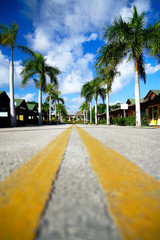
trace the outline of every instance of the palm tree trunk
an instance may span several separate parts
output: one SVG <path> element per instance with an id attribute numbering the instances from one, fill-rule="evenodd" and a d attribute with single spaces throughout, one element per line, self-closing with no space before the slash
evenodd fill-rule
<path id="1" fill-rule="evenodd" d="M 57 116 L 56 110 L 57 112 L 56 105 L 56 99 L 55 101 L 55 119 Z"/>
<path id="2" fill-rule="evenodd" d="M 84 121 L 84 125 L 85 123 L 85 111 L 83 109 Z"/>
<path id="3" fill-rule="evenodd" d="M 11 55 L 10 70 L 10 118 L 11 126 L 14 127 L 17 125 L 16 120 L 15 106 L 14 99 L 14 70 L 13 55 L 13 48 L 11 48 Z"/>
<path id="4" fill-rule="evenodd" d="M 90 124 L 92 124 L 92 102 L 90 102 Z"/>
<path id="5" fill-rule="evenodd" d="M 95 124 L 98 125 L 97 116 L 97 99 L 95 97 Z"/>
<path id="6" fill-rule="evenodd" d="M 39 126 L 42 125 L 42 94 L 41 85 L 39 88 L 39 95 L 38 108 L 38 117 L 39 115 L 38 124 Z"/>
<path id="7" fill-rule="evenodd" d="M 107 90 L 106 91 L 106 124 L 109 125 L 110 125 L 110 121 L 109 110 L 109 94 Z"/>
<path id="8" fill-rule="evenodd" d="M 139 82 L 138 67 L 138 62 L 136 57 L 135 59 L 135 102 L 136 118 L 136 127 L 141 127 L 141 117 L 140 102 L 140 89 Z"/>
<path id="9" fill-rule="evenodd" d="M 86 110 L 86 123 L 88 123 L 88 110 Z"/>
<path id="10" fill-rule="evenodd" d="M 58 121 L 60 121 L 60 111 L 58 107 Z"/>
<path id="11" fill-rule="evenodd" d="M 49 104 L 49 123 L 51 126 L 51 97 L 50 95 Z"/>

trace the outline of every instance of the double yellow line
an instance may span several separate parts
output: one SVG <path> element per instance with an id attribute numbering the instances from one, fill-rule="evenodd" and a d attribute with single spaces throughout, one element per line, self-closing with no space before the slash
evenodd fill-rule
<path id="1" fill-rule="evenodd" d="M 35 236 L 38 223 L 48 197 L 51 190 L 53 179 L 54 179 L 58 169 L 58 167 L 62 158 L 71 132 L 71 127 L 63 132 L 43 149 L 19 169 L 13 173 L 13 174 L 6 178 L 6 180 L 0 184 L 0 240 L 29 240 L 34 238 Z"/>
<path id="2" fill-rule="evenodd" d="M 150 176 L 144 172 L 138 167 L 116 152 L 108 148 L 95 138 L 90 135 L 80 128 L 77 128 L 80 136 L 90 156 L 91 165 L 96 173 L 97 173 L 98 179 L 107 195 L 108 200 L 111 213 L 115 222 L 119 228 L 120 232 L 124 239 L 129 240 L 160 240 L 160 183 Z"/>
<path id="3" fill-rule="evenodd" d="M 140 240 L 160 239 L 160 183 L 148 175 L 135 165 L 130 162 L 119 154 L 103 145 L 103 144 L 80 128 L 76 128 L 90 156 L 91 164 L 98 177 L 99 181 L 103 187 L 108 199 L 112 217 L 119 228 L 123 239 L 142 239 Z M 61 134 L 41 151 L 15 172 L 0 184 L 0 239 L 5 240 L 25 240 L 34 239 L 39 220 L 50 192 L 52 184 L 62 158 L 71 132 L 71 127 Z"/>

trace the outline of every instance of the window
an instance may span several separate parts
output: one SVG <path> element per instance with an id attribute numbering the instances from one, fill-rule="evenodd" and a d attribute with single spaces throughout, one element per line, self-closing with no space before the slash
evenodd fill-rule
<path id="1" fill-rule="evenodd" d="M 158 109 L 156 105 L 154 108 L 154 120 L 157 120 L 158 118 Z"/>
<path id="2" fill-rule="evenodd" d="M 152 118 L 152 107 L 150 107 L 149 110 L 149 116 L 151 120 Z"/>

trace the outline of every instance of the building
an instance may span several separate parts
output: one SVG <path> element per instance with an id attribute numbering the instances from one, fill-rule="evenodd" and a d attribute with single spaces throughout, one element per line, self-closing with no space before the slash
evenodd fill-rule
<path id="1" fill-rule="evenodd" d="M 35 103 L 27 103 L 28 111 L 28 119 L 27 124 L 34 125 L 38 125 L 38 118 L 37 115 L 38 117 L 38 113 L 37 104 Z"/>
<path id="2" fill-rule="evenodd" d="M 81 120 L 85 119 L 84 118 L 84 113 L 83 113 L 79 111 L 77 113 L 76 111 L 75 118 L 76 116 L 76 121 Z"/>
<path id="3" fill-rule="evenodd" d="M 150 125 L 160 125 L 160 90 L 150 90 L 144 98 L 145 99 L 141 99 L 140 104 L 141 111 L 141 115 L 144 116 L 144 115 L 149 116 L 150 121 Z M 128 110 L 125 110 L 125 115 L 126 117 L 135 116 L 135 99 L 127 99 L 126 104 L 128 104 Z M 119 106 L 115 109 L 110 109 L 110 117 L 113 118 L 119 118 L 124 116 L 124 113 L 120 106 Z M 105 120 L 106 118 L 106 113 L 103 113 L 98 115 L 98 120 Z"/>
<path id="4" fill-rule="evenodd" d="M 15 102 L 16 118 L 17 120 L 17 126 L 23 126 L 27 124 L 28 116 L 28 108 L 25 100 L 23 99 L 16 99 L 14 100 Z"/>
<path id="5" fill-rule="evenodd" d="M 0 91 L 0 127 L 6 127 L 10 126 L 10 100 L 8 96 L 5 91 Z"/>

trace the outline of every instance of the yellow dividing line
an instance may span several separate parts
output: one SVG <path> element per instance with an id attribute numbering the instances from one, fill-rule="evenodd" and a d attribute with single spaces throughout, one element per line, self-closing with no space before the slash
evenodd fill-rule
<path id="1" fill-rule="evenodd" d="M 105 192 L 106 192 L 111 214 L 121 233 L 123 239 L 128 240 L 160 240 L 160 183 L 150 176 L 144 172 L 138 167 L 116 152 L 108 148 L 95 138 L 90 135 L 85 131 L 80 128 L 77 128 L 79 134 L 90 156 L 91 165 L 97 174 L 99 181 L 103 187 Z"/>
<path id="2" fill-rule="evenodd" d="M 68 140 L 71 131 L 71 127 L 64 131 L 55 139 L 37 154 L 23 165 L 23 166 L 8 177 L 0 184 L 0 240 L 29 240 L 35 238 L 36 231 L 40 217 L 44 208 L 46 202 L 49 197 L 49 194 L 52 186 L 52 182 L 56 174 L 59 165 L 64 153 Z"/>

